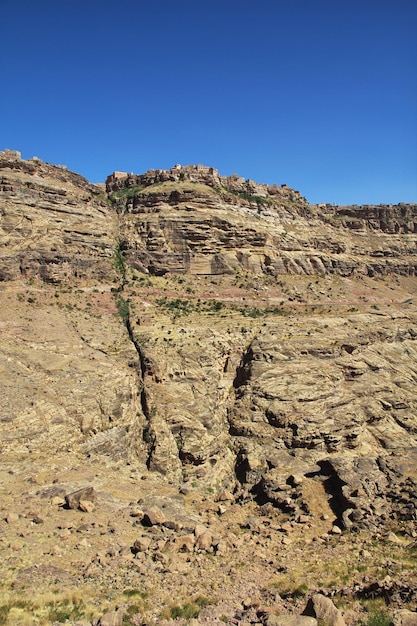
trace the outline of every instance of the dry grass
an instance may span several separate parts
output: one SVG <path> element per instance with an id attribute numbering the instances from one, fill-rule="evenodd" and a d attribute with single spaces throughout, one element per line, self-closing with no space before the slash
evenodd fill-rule
<path id="1" fill-rule="evenodd" d="M 194 191 L 192 192 L 208 196 L 217 196 L 217 193 L 211 188 L 201 183 L 195 183 L 188 181 L 167 181 L 160 183 L 156 183 L 141 190 L 140 193 L 144 195 L 150 195 L 154 193 L 177 191 L 181 192 L 186 191 Z"/>
<path id="2" fill-rule="evenodd" d="M 91 620 L 97 617 L 97 610 L 91 601 L 95 593 L 93 589 L 84 588 L 81 590 L 61 591 L 42 593 L 14 593 L 6 592 L 0 593 L 0 624 L 6 626 L 30 626 L 34 624 L 41 626 L 47 626 L 55 621 L 78 620 Z"/>

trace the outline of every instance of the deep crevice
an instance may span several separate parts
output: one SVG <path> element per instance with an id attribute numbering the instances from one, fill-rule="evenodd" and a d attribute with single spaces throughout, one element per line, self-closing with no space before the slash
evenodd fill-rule
<path id="1" fill-rule="evenodd" d="M 338 524 L 342 527 L 344 526 L 343 515 L 351 506 L 348 500 L 343 493 L 343 488 L 346 484 L 337 474 L 331 464 L 327 460 L 317 461 L 317 465 L 321 468 L 321 475 L 323 479 L 323 485 L 326 492 L 329 496 L 329 505 L 336 517 Z"/>
<path id="2" fill-rule="evenodd" d="M 140 389 L 139 393 L 141 409 L 146 421 L 143 431 L 142 438 L 147 447 L 147 456 L 146 465 L 149 470 L 151 461 L 155 447 L 155 436 L 152 431 L 151 422 L 151 413 L 148 401 L 145 385 L 145 378 L 147 369 L 146 364 L 146 360 L 138 340 L 133 331 L 131 320 L 130 301 L 121 295 L 124 289 L 126 282 L 126 268 L 125 253 L 126 247 L 125 242 L 119 242 L 116 247 L 113 257 L 114 266 L 120 280 L 120 284 L 119 288 L 114 290 L 114 294 L 116 307 L 128 334 L 129 339 L 134 347 L 138 358 L 138 373 Z"/>
<path id="3" fill-rule="evenodd" d="M 148 452 L 146 463 L 147 467 L 149 470 L 155 446 L 155 437 L 152 432 L 151 421 L 151 414 L 145 384 L 145 378 L 147 369 L 146 364 L 146 359 L 135 335 L 133 331 L 130 316 L 130 311 L 128 307 L 124 322 L 130 340 L 135 349 L 138 356 L 140 383 L 140 401 L 142 412 L 146 420 L 146 424 L 143 433 L 143 441 L 147 444 Z"/>
<path id="4" fill-rule="evenodd" d="M 248 366 L 253 359 L 253 351 L 251 346 L 250 346 L 243 355 L 241 362 L 237 368 L 235 377 L 233 381 L 233 388 L 237 389 L 246 383 L 250 378 L 250 370 Z"/>
<path id="5" fill-rule="evenodd" d="M 135 349 L 138 356 L 139 362 L 139 371 L 141 382 L 141 386 L 140 397 L 142 412 L 149 421 L 150 415 L 149 406 L 144 381 L 145 383 L 146 367 L 146 360 L 144 356 L 143 352 L 133 332 L 133 331 L 130 319 L 130 313 L 128 312 L 125 323 L 129 338 L 133 345 Z"/>

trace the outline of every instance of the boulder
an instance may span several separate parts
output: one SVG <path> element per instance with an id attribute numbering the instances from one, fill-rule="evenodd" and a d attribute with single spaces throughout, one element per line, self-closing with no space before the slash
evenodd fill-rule
<path id="1" fill-rule="evenodd" d="M 140 538 L 136 539 L 131 549 L 131 550 L 133 554 L 137 554 L 139 552 L 146 552 L 149 548 L 151 544 L 151 539 L 147 537 L 138 537 Z"/>
<path id="2" fill-rule="evenodd" d="M 197 539 L 202 535 L 208 531 L 208 528 L 202 524 L 197 524 L 194 529 L 194 534 Z"/>
<path id="3" fill-rule="evenodd" d="M 66 495 L 65 498 L 66 506 L 70 509 L 77 509 L 81 510 L 85 512 L 91 512 L 95 507 L 97 500 L 97 495 L 93 487 L 89 486 L 91 487 L 86 487 Z"/>
<path id="4" fill-rule="evenodd" d="M 328 626 L 346 626 L 346 625 L 341 613 L 330 599 L 321 594 L 314 594 L 308 603 L 302 615 L 314 617 L 320 622 L 324 623 Z"/>
<path id="5" fill-rule="evenodd" d="M 149 526 L 159 525 L 163 524 L 166 520 L 164 513 L 158 508 L 153 507 L 146 510 L 143 517 L 142 522 L 144 525 Z"/>
<path id="6" fill-rule="evenodd" d="M 93 511 L 95 507 L 95 503 L 90 500 L 82 499 L 79 501 L 79 505 L 78 507 L 81 511 L 86 512 L 88 513 Z"/>
<path id="7" fill-rule="evenodd" d="M 207 531 L 201 534 L 197 537 L 196 544 L 197 548 L 201 550 L 208 550 L 212 546 L 213 538 L 211 531 L 207 530 Z"/>
<path id="8" fill-rule="evenodd" d="M 417 612 L 413 612 L 406 609 L 398 610 L 394 616 L 392 623 L 392 626 L 417 626 Z"/>
<path id="9" fill-rule="evenodd" d="M 190 534 L 179 537 L 178 536 L 175 540 L 175 545 L 179 548 L 177 549 L 182 550 L 188 552 L 193 552 L 195 544 L 195 536 L 191 534 Z"/>
<path id="10" fill-rule="evenodd" d="M 123 622 L 123 611 L 119 610 L 115 610 L 117 611 L 112 611 L 105 614 L 99 619 L 98 626 L 122 626 Z"/>

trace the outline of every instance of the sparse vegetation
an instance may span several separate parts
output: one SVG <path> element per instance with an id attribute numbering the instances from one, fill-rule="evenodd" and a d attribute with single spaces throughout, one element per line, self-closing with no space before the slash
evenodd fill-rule
<path id="1" fill-rule="evenodd" d="M 227 188 L 222 188 L 229 194 L 231 194 L 240 198 L 247 201 L 247 202 L 256 204 L 258 207 L 263 206 L 271 206 L 275 204 L 275 200 L 270 196 L 262 196 L 243 191 L 241 192 Z"/>
<path id="2" fill-rule="evenodd" d="M 386 611 L 380 610 L 370 614 L 366 622 L 366 626 L 390 626 L 391 622 L 391 617 Z"/>
<path id="3" fill-rule="evenodd" d="M 261 308 L 253 306 L 239 306 L 232 304 L 227 306 L 224 302 L 217 300 L 207 300 L 203 301 L 199 298 L 197 301 L 180 298 L 171 299 L 165 297 L 156 299 L 156 304 L 161 308 L 171 313 L 174 320 L 181 316 L 187 316 L 194 312 L 201 314 L 214 314 L 224 312 L 235 313 L 239 313 L 243 316 L 255 319 L 269 315 L 284 315 L 287 313 L 280 307 L 269 307 Z"/>
<path id="4" fill-rule="evenodd" d="M 118 241 L 115 248 L 113 255 L 113 264 L 116 271 L 121 282 L 121 288 L 125 287 L 126 281 L 126 276 L 127 270 L 125 256 L 125 252 L 127 248 L 127 241 Z"/>
<path id="5" fill-rule="evenodd" d="M 69 620 L 74 620 L 91 619 L 94 614 L 94 609 L 86 603 L 85 599 L 78 592 L 68 593 L 54 595 L 50 594 L 46 596 L 32 594 L 30 599 L 19 597 L 13 597 L 0 605 L 0 625 L 8 626 L 36 624 L 49 624 L 53 622 L 65 622 Z"/>
<path id="6" fill-rule="evenodd" d="M 204 596 L 197 596 L 192 602 L 188 602 L 182 605 L 174 605 L 170 607 L 164 611 L 162 616 L 166 619 L 172 618 L 173 619 L 190 619 L 198 617 L 201 609 L 207 606 L 213 602 Z"/>
<path id="7" fill-rule="evenodd" d="M 152 286 L 153 283 L 151 277 L 147 275 L 138 275 L 133 272 L 132 275 L 132 280 L 137 286 L 144 287 L 148 287 Z"/>
<path id="8" fill-rule="evenodd" d="M 164 297 L 156 300 L 156 304 L 160 307 L 172 313 L 174 318 L 174 319 L 182 315 L 188 315 L 194 310 L 194 306 L 192 302 L 188 300 L 185 300 L 180 298 L 170 299 Z"/>
<path id="9" fill-rule="evenodd" d="M 381 597 L 376 599 L 363 601 L 364 607 L 367 612 L 367 617 L 361 621 L 360 626 L 388 626 L 392 623 L 392 619 L 390 614 L 387 609 L 384 601 Z"/>
<path id="10" fill-rule="evenodd" d="M 118 313 L 120 316 L 124 325 L 126 326 L 128 322 L 130 315 L 130 300 L 123 297 L 119 294 L 115 294 L 115 302 Z"/>
<path id="11" fill-rule="evenodd" d="M 284 598 L 290 597 L 295 598 L 306 595 L 309 589 L 308 584 L 304 581 L 302 581 L 302 576 L 299 577 L 293 573 L 278 575 L 270 584 L 271 587 L 277 590 L 280 595 Z"/>
<path id="12" fill-rule="evenodd" d="M 32 205 L 27 206 L 29 220 L 8 219 L 9 204 L 3 205 L 7 223 L 19 225 L 11 234 L 1 290 L 2 372 L 1 456 L 2 462 L 0 625 L 21 626 L 97 621 L 106 613 L 120 607 L 124 626 L 157 623 L 161 616 L 184 623 L 199 615 L 202 622 L 264 621 L 282 596 L 281 609 L 300 613 L 312 594 L 323 592 L 346 616 L 346 623 L 364 626 L 385 626 L 400 603 L 414 610 L 416 582 L 414 441 L 416 433 L 414 411 L 415 277 L 390 272 L 405 269 L 402 251 L 408 249 L 412 234 L 388 247 L 381 232 L 354 233 L 319 222 L 304 209 L 297 213 L 298 196 L 285 189 L 271 198 L 278 208 L 275 218 L 264 200 L 244 193 L 241 200 L 229 192 L 186 180 L 114 192 L 112 207 L 100 197 L 100 215 L 95 218 L 93 197 L 68 220 L 75 198 L 68 182 L 64 209 L 51 212 L 50 220 L 39 220 Z M 94 511 L 66 508 L 65 493 L 91 483 L 99 496 Z M 151 505 L 161 509 L 165 522 L 145 527 L 142 516 Z M 354 527 L 336 535 L 340 520 L 350 520 Z M 211 609 L 205 594 L 221 597 L 222 604 Z M 211 275 L 224 263 L 229 274 Z M 367 268 L 382 273 L 377 279 L 366 275 Z M 118 240 L 110 236 L 117 217 Z M 18 242 L 28 232 L 23 254 Z M 50 234 L 41 234 L 47 221 Z"/>
<path id="13" fill-rule="evenodd" d="M 149 596 L 148 592 L 137 589 L 127 589 L 123 591 L 123 595 L 130 599 L 134 598 L 138 598 L 145 599 Z"/>
<path id="14" fill-rule="evenodd" d="M 137 193 L 143 190 L 143 186 L 138 185 L 134 186 L 126 186 L 121 189 L 116 191 L 110 192 L 108 196 L 111 202 L 117 204 L 120 200 L 124 200 L 133 199 Z"/>

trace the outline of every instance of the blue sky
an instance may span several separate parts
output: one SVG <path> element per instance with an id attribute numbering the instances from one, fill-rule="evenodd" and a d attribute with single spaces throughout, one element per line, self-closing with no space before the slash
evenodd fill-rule
<path id="1" fill-rule="evenodd" d="M 1 81 L 0 116 L 0 148 L 20 149 L 24 158 L 37 156 L 50 163 L 64 164 L 95 182 L 102 182 L 114 170 L 141 172 L 180 164 L 201 163 L 217 167 L 223 175 L 235 173 L 262 183 L 285 183 L 300 191 L 311 203 L 326 202 L 342 204 L 417 202 L 417 1 L 411 0 L 213 0 L 203 3 L 189 0 L 0 0 Z"/>

